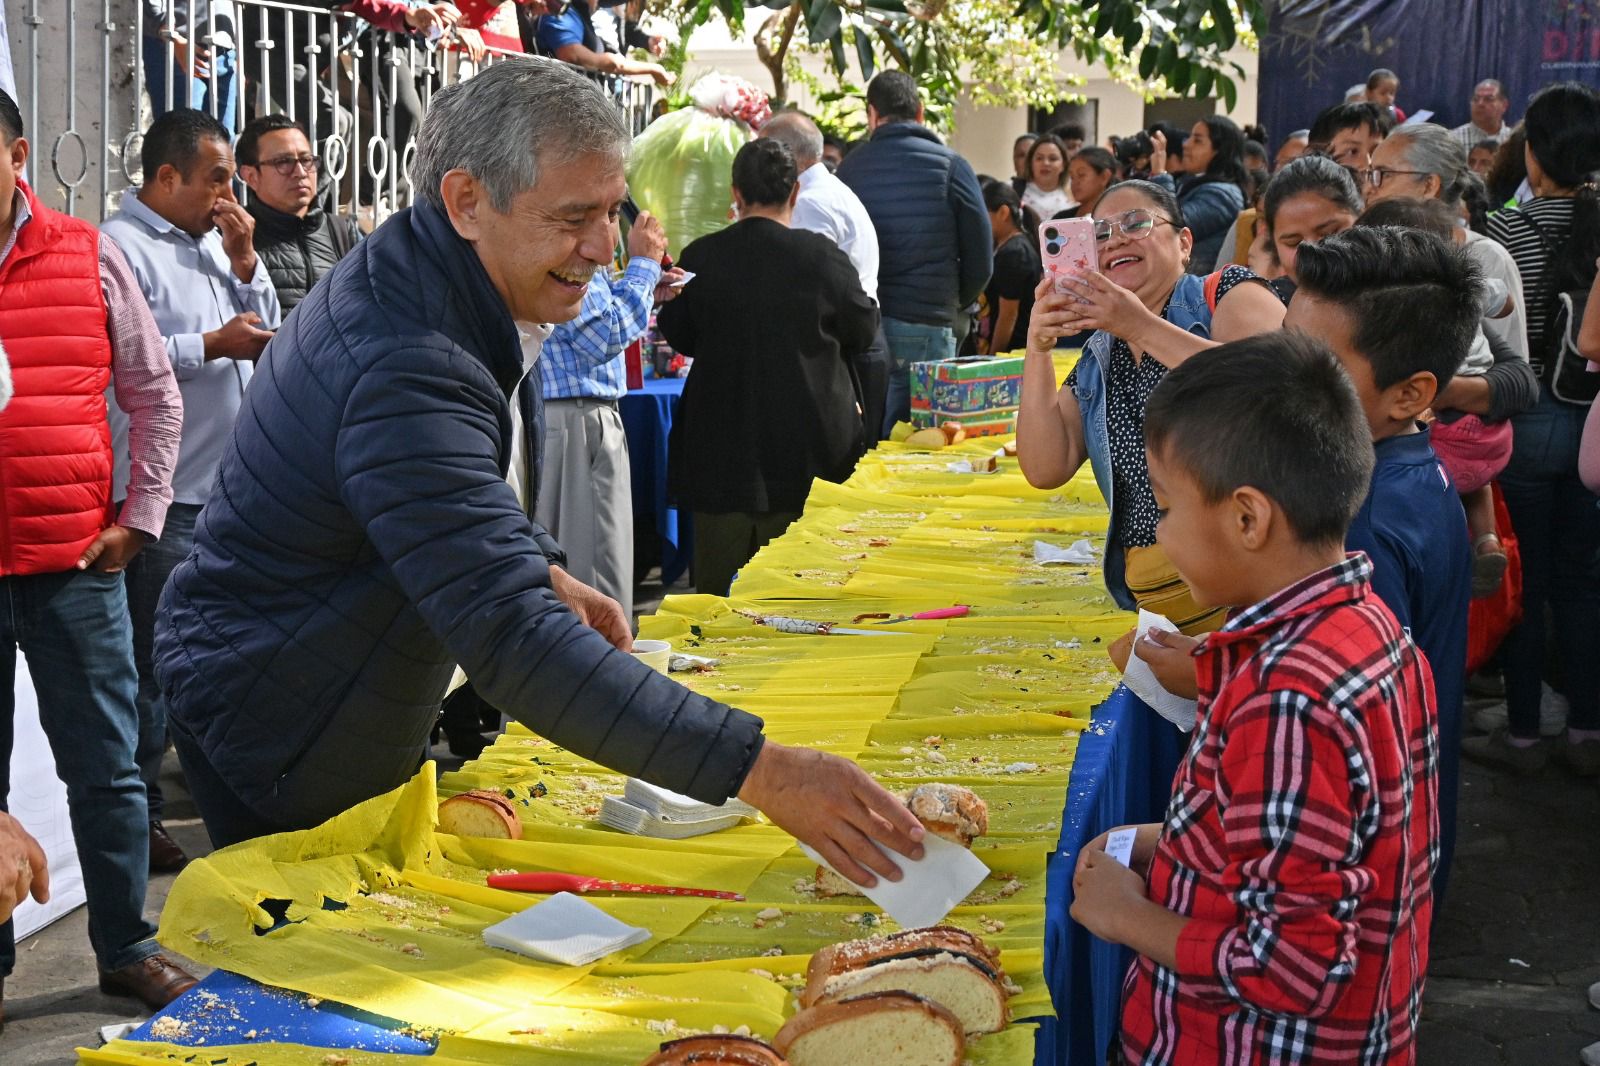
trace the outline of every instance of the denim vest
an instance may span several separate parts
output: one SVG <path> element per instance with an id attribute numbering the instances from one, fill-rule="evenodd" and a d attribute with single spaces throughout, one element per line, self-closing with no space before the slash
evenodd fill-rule
<path id="1" fill-rule="evenodd" d="M 1102 330 L 1091 336 L 1077 365 L 1074 392 L 1081 412 L 1085 444 L 1096 482 L 1110 509 L 1110 517 L 1103 569 L 1106 586 L 1116 603 L 1128 611 L 1136 606 L 1125 580 L 1125 554 L 1120 539 L 1118 501 L 1114 498 L 1111 450 L 1108 431 L 1106 383 L 1108 379 L 1111 347 L 1115 338 Z M 1164 316 L 1168 322 L 1209 340 L 1212 314 L 1205 297 L 1205 277 L 1184 274 L 1174 289 Z"/>

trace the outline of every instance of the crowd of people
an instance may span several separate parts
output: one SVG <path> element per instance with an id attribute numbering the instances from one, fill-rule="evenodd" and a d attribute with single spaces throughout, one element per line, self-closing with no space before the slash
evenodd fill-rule
<path id="1" fill-rule="evenodd" d="M 1449 888 L 1461 756 L 1529 774 L 1554 757 L 1578 775 L 1600 776 L 1600 518 L 1599 317 L 1583 315 L 1600 263 L 1600 92 L 1575 83 L 1552 84 L 1527 101 L 1516 127 L 1498 81 L 1478 84 L 1463 128 L 1406 121 L 1387 69 L 1277 143 L 1220 115 L 1091 144 L 1076 126 L 1019 137 L 1010 176 L 981 176 L 928 127 L 915 81 L 885 70 L 867 86 L 868 137 L 840 145 L 801 112 L 780 110 L 733 159 L 731 224 L 669 258 L 660 222 L 637 214 L 619 243 L 629 130 L 595 83 L 557 62 L 509 62 L 438 93 L 418 123 L 414 204 L 368 234 L 326 209 L 307 127 L 276 113 L 256 115 L 237 138 L 206 110 L 166 106 L 143 139 L 141 182 L 99 230 L 42 206 L 22 176 L 30 153 L 17 102 L 0 93 L 0 401 L 2 647 L 24 651 L 72 811 L 102 988 L 162 1007 L 194 980 L 158 951 L 142 912 L 147 875 L 187 860 L 161 824 L 160 761 L 170 742 L 214 845 L 313 826 L 413 775 L 438 723 L 471 755 L 505 714 L 603 765 L 711 803 L 741 796 L 858 882 L 899 874 L 877 843 L 916 858 L 921 828 L 852 762 L 766 740 L 760 718 L 685 690 L 628 655 L 634 570 L 627 449 L 618 414 L 626 349 L 649 325 L 694 362 L 671 438 L 670 489 L 695 518 L 697 589 L 725 595 L 738 569 L 798 515 L 814 478 L 838 481 L 908 414 L 911 367 L 963 353 L 1024 352 L 1016 455 L 1029 483 L 1053 489 L 1088 464 L 1111 512 L 1102 572 L 1111 599 L 1171 622 L 1110 648 L 1120 669 L 1141 658 L 1168 690 L 1200 704 L 1165 823 L 1138 827 L 1131 869 L 1091 844 L 1074 871 L 1072 917 L 1139 956 L 1126 981 L 1119 1060 L 1413 1062 L 1432 921 Z M 43 855 L 14 821 L 0 814 L 0 914 L 48 887 Z M 1037 239 L 1043 221 L 1092 218 L 1096 267 L 1047 273 Z M 1504 675 L 1505 714 L 1467 720 L 1468 679 Z M 581 26 L 554 53 L 579 64 L 592 49 Z M 1083 350 L 1058 388 L 1057 347 Z M 0 938 L 0 976 L 16 964 L 8 925 Z"/>

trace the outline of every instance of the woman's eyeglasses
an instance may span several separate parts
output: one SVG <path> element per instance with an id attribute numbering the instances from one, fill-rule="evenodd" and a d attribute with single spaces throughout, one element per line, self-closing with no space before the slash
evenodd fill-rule
<path id="1" fill-rule="evenodd" d="M 1116 218 L 1097 221 L 1095 227 L 1095 238 L 1098 245 L 1109 242 L 1116 233 L 1120 233 L 1133 241 L 1142 241 L 1149 237 L 1157 225 L 1163 224 L 1177 226 L 1172 220 L 1164 218 L 1144 209 L 1134 209 Z"/>
<path id="2" fill-rule="evenodd" d="M 319 160 L 314 156 L 306 155 L 300 156 L 286 155 L 262 161 L 261 166 L 270 168 L 276 171 L 280 176 L 289 177 L 293 176 L 299 168 L 304 168 L 308 174 L 316 174 L 320 165 Z"/>

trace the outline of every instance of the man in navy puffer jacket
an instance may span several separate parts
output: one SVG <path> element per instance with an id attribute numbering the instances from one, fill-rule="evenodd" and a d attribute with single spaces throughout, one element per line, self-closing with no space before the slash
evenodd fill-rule
<path id="1" fill-rule="evenodd" d="M 860 882 L 898 873 L 872 840 L 915 858 L 921 829 L 905 808 L 848 760 L 763 741 L 761 720 L 693 693 L 622 652 L 632 642 L 617 604 L 565 574 L 556 543 L 531 521 L 543 437 L 539 387 L 521 388 L 550 325 L 576 315 L 591 275 L 611 263 L 628 135 L 618 112 L 589 80 L 552 61 L 535 59 L 502 62 L 435 97 L 421 131 L 413 174 L 421 202 L 391 218 L 314 287 L 262 357 L 188 557 L 164 589 L 155 656 L 175 742 L 207 830 L 218 845 L 274 831 L 305 828 L 405 782 L 416 770 L 456 662 L 490 703 L 577 754 L 708 803 L 740 795 Z"/>
<path id="2" fill-rule="evenodd" d="M 993 268 L 992 231 L 982 195 L 971 167 L 923 124 L 923 109 L 914 80 L 901 71 L 886 71 L 874 76 L 866 92 L 871 139 L 848 154 L 837 173 L 864 204 L 878 236 L 880 252 L 879 291 L 883 333 L 893 362 L 883 432 L 886 437 L 895 422 L 908 419 L 910 363 L 955 357 L 956 342 L 953 326 L 959 313 L 982 294 Z"/>

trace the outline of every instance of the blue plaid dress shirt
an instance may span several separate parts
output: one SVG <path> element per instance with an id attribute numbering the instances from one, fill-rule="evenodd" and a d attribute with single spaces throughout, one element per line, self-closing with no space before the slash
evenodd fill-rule
<path id="1" fill-rule="evenodd" d="M 647 330 L 655 290 L 663 273 L 658 262 L 635 257 L 620 278 L 612 279 L 606 270 L 595 273 L 576 319 L 557 325 L 544 345 L 539 363 L 544 400 L 577 399 L 617 400 L 626 393 L 625 348 Z"/>

